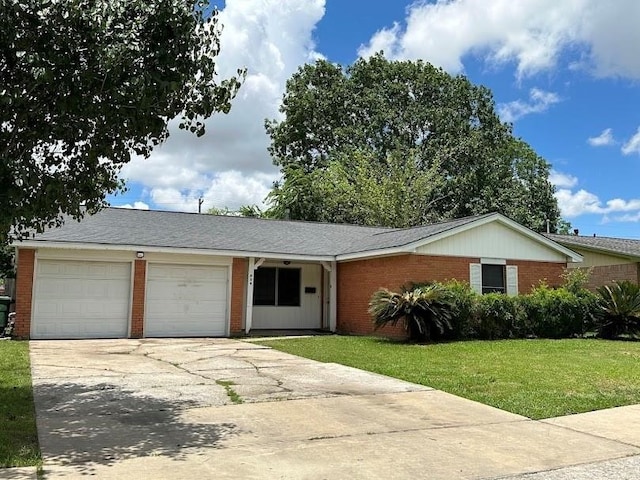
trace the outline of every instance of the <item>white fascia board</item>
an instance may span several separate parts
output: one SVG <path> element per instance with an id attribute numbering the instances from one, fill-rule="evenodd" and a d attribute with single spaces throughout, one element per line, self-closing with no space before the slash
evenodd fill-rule
<path id="1" fill-rule="evenodd" d="M 362 259 L 366 258 L 386 256 L 405 254 L 415 253 L 415 248 L 410 248 L 407 246 L 403 246 L 401 247 L 397 247 L 382 249 L 373 250 L 337 255 L 336 258 L 337 261 L 345 261 Z"/>
<path id="2" fill-rule="evenodd" d="M 335 256 L 318 256 L 294 254 L 283 254 L 267 252 L 257 252 L 226 250 L 219 250 L 167 247 L 156 247 L 137 245 L 124 245 L 81 243 L 46 241 L 25 240 L 25 241 L 13 243 L 16 248 L 51 248 L 77 250 L 130 251 L 134 252 L 141 251 L 145 252 L 166 253 L 235 257 L 243 258 L 254 257 L 280 260 L 280 259 L 300 261 L 320 262 L 329 261 L 335 261 Z"/>
<path id="3" fill-rule="evenodd" d="M 406 253 L 414 253 L 418 248 L 465 231 L 480 226 L 497 221 L 513 229 L 535 241 L 539 242 L 552 249 L 561 253 L 567 257 L 567 261 L 578 263 L 583 261 L 583 256 L 567 248 L 562 245 L 543 236 L 498 213 L 494 213 L 484 217 L 425 238 L 402 246 L 340 255 L 335 258 L 339 261 L 353 260 L 388 255 L 394 255 Z"/>

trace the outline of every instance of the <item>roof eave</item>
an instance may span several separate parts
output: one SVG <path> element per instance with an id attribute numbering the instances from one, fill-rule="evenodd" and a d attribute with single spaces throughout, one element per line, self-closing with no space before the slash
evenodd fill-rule
<path id="1" fill-rule="evenodd" d="M 546 237 L 527 228 L 499 213 L 488 214 L 463 224 L 419 240 L 402 245 L 389 248 L 343 254 L 336 257 L 338 261 L 352 260 L 387 255 L 391 255 L 407 253 L 414 253 L 421 247 L 460 233 L 494 221 L 498 221 L 526 236 L 533 240 L 543 244 L 549 248 L 563 254 L 566 258 L 567 262 L 572 262 L 579 263 L 583 261 L 582 255 Z"/>
<path id="2" fill-rule="evenodd" d="M 597 253 L 601 253 L 613 256 L 624 259 L 631 260 L 640 261 L 640 255 L 632 255 L 624 253 L 611 249 L 593 246 L 588 246 L 576 244 L 575 243 L 565 242 L 568 247 L 567 248 L 571 247 L 576 248 L 582 249 L 587 251 Z M 557 243 L 564 244 L 560 241 L 556 241 Z"/>
<path id="3" fill-rule="evenodd" d="M 247 258 L 251 257 L 271 259 L 280 259 L 321 262 L 328 261 L 335 261 L 335 256 L 329 255 L 315 255 L 293 254 L 278 252 L 266 252 L 254 251 L 207 249 L 172 247 L 165 247 L 122 244 L 102 244 L 78 242 L 63 242 L 36 240 L 25 240 L 21 242 L 16 242 L 12 245 L 17 248 L 52 248 L 76 250 L 129 251 L 136 252 L 141 251 L 145 252 L 219 256 Z"/>

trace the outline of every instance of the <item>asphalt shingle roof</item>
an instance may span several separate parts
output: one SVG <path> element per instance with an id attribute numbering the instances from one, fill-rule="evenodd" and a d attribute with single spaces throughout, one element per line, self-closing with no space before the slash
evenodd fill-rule
<path id="1" fill-rule="evenodd" d="M 579 236 L 575 235 L 568 235 L 546 234 L 545 236 L 554 241 L 568 247 L 583 247 L 587 249 L 593 249 L 625 256 L 640 257 L 640 240 L 606 237 Z"/>
<path id="2" fill-rule="evenodd" d="M 50 229 L 33 237 L 34 241 L 149 247 L 159 247 L 256 252 L 290 255 L 330 256 L 403 246 L 477 220 L 485 216 L 469 217 L 425 226 L 403 229 L 308 222 L 275 220 L 161 211 L 107 208 L 94 215 L 85 217 L 80 223 L 69 218 L 62 227 Z"/>

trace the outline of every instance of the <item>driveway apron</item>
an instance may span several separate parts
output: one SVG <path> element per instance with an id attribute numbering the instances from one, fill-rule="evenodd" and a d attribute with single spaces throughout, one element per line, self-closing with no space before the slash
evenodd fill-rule
<path id="1" fill-rule="evenodd" d="M 31 356 L 39 438 L 44 460 L 44 478 L 151 479 L 248 479 L 433 478 L 500 478 L 640 455 L 640 437 L 608 433 L 597 435 L 582 426 L 586 422 L 536 421 L 421 386 L 335 364 L 319 363 L 246 342 L 224 339 L 31 341 Z M 640 410 L 631 411 L 638 422 Z M 586 425 L 599 425 L 591 417 Z"/>

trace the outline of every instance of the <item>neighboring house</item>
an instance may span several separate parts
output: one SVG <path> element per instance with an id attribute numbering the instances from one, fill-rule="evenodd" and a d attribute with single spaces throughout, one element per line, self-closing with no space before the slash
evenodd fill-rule
<path id="1" fill-rule="evenodd" d="M 370 297 L 380 287 L 396 289 L 411 281 L 458 279 L 468 281 L 476 291 L 527 292 L 542 279 L 556 285 L 568 262 L 580 262 L 581 255 L 496 213 L 407 229 L 398 229 L 154 211 L 108 208 L 79 222 L 69 220 L 64 225 L 17 244 L 16 335 L 36 339 L 59 338 L 173 337 L 241 335 L 256 329 L 319 329 L 358 334 L 372 333 L 372 323 L 367 310 Z M 401 329 L 384 329 L 386 335 L 402 335 Z"/>
<path id="2" fill-rule="evenodd" d="M 589 268 L 591 272 L 588 285 L 589 289 L 594 289 L 605 284 L 615 281 L 627 280 L 639 284 L 640 276 L 639 264 L 640 260 L 640 240 L 604 237 L 569 235 L 560 235 L 546 234 L 547 238 L 551 239 L 567 247 L 583 256 L 583 261 L 579 263 L 569 263 L 568 268 Z"/>

